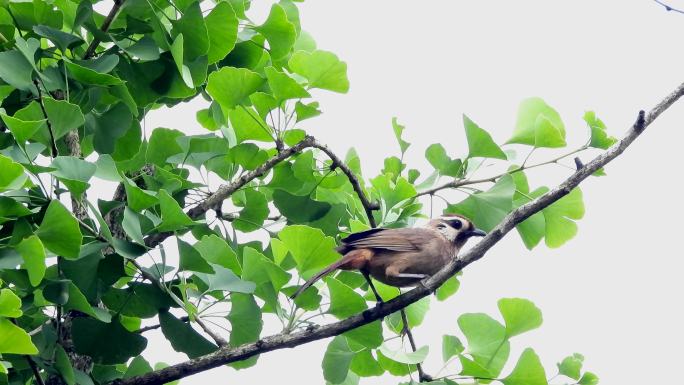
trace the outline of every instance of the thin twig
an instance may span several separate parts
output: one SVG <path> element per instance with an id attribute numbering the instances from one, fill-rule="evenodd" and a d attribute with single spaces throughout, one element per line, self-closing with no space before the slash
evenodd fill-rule
<path id="1" fill-rule="evenodd" d="M 380 208 L 379 204 L 375 202 L 371 202 L 365 194 L 362 188 L 359 180 L 350 168 L 338 157 L 332 151 L 329 147 L 316 141 L 314 141 L 313 147 L 321 150 L 331 159 L 332 163 L 331 170 L 339 168 L 344 172 L 361 202 L 371 227 L 376 227 L 377 225 L 372 212 Z"/>
<path id="2" fill-rule="evenodd" d="M 148 331 L 157 329 L 161 327 L 161 324 L 156 324 L 154 325 L 146 326 L 139 329 L 134 332 L 140 334 L 141 334 Z M 183 316 L 178 319 L 182 322 L 189 322 L 189 316 Z"/>
<path id="3" fill-rule="evenodd" d="M 586 150 L 588 148 L 586 145 L 577 149 L 557 157 L 550 160 L 528 166 L 523 165 L 515 169 L 490 177 L 476 180 L 468 179 L 457 179 L 436 187 L 422 191 L 416 194 L 415 197 L 419 197 L 425 195 L 433 195 L 437 192 L 446 189 L 453 189 L 468 185 L 491 182 L 496 182 L 496 180 L 508 174 L 511 174 L 530 169 L 550 164 L 558 163 L 558 161 L 582 151 Z"/>
<path id="4" fill-rule="evenodd" d="M 654 1 L 662 6 L 668 11 L 672 11 L 678 13 L 684 14 L 684 10 L 679 10 L 681 9 L 674 8 L 663 2 L 659 0 L 654 0 Z"/>
<path id="5" fill-rule="evenodd" d="M 509 232 L 518 224 L 567 195 L 583 181 L 591 176 L 595 171 L 604 166 L 620 155 L 662 112 L 666 110 L 684 94 L 684 82 L 657 105 L 647 114 L 641 111 L 636 122 L 623 139 L 619 141 L 575 172 L 558 186 L 532 201 L 517 208 L 504 217 L 502 221 L 479 242 L 463 254 L 452 260 L 443 268 L 433 276 L 423 281 L 413 289 L 387 302 L 381 303 L 363 312 L 337 322 L 288 334 L 278 334 L 263 338 L 255 342 L 242 345 L 237 347 L 223 348 L 205 355 L 141 375 L 113 382 L 118 385 L 142 385 L 163 384 L 233 362 L 239 361 L 274 350 L 295 347 L 313 341 L 339 335 L 345 332 L 373 322 L 399 310 L 431 294 L 444 282 L 470 264 L 480 259 Z"/>
<path id="6" fill-rule="evenodd" d="M 43 100 L 43 95 L 38 81 L 34 79 L 34 85 L 37 89 L 39 105 L 41 109 L 43 115 L 46 121 L 51 143 L 51 157 L 53 158 L 57 157 L 58 153 L 56 142 L 52 125 L 48 117 L 45 106 Z"/>
<path id="7" fill-rule="evenodd" d="M 102 33 L 106 33 L 117 15 L 122 5 L 124 4 L 125 0 L 114 0 L 114 4 L 110 11 L 106 17 L 100 29 Z M 84 60 L 86 60 L 93 56 L 95 52 L 101 41 L 97 36 L 93 36 L 93 39 L 87 49 L 83 57 Z"/>

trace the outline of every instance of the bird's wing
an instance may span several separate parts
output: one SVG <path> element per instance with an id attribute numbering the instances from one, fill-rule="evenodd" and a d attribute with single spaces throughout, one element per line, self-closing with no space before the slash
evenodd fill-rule
<path id="1" fill-rule="evenodd" d="M 420 250 L 424 243 L 431 241 L 434 237 L 433 231 L 425 229 L 410 229 L 402 228 L 400 229 L 373 229 L 358 233 L 352 234 L 346 238 L 342 239 L 343 247 L 348 248 L 360 248 L 383 249 L 395 251 L 415 251 Z"/>

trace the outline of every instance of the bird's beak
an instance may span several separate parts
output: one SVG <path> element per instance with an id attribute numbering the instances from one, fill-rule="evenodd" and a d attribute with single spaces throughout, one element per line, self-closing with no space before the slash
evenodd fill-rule
<path id="1" fill-rule="evenodd" d="M 476 236 L 483 237 L 487 235 L 488 234 L 484 231 L 480 229 L 475 228 L 475 229 L 470 231 L 468 234 L 468 236 Z"/>

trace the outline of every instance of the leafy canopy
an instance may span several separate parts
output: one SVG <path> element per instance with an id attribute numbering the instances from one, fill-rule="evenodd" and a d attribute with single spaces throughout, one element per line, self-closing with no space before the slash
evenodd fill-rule
<path id="1" fill-rule="evenodd" d="M 339 272 L 307 290 L 293 302 L 288 299 L 300 283 L 340 257 L 334 249 L 341 237 L 373 226 L 406 227 L 437 213 L 426 207 L 469 216 L 478 227 L 491 231 L 508 212 L 544 193 L 547 186 L 530 187 L 525 171 L 536 164 L 513 153 L 529 154 L 537 148 L 565 148 L 569 135 L 558 111 L 538 97 L 522 101 L 511 138 L 502 144 L 472 117 L 463 116 L 465 154 L 457 154 L 453 145 L 436 143 L 419 150 L 408 141 L 416 133 L 393 118 L 390 126 L 398 144 L 378 175 L 362 175 L 361 161 L 353 148 L 341 158 L 315 146 L 299 123 L 322 114 L 316 94 L 349 91 L 347 64 L 337 54 L 320 48 L 301 25 L 298 0 L 279 0 L 260 18 L 253 17 L 249 0 L 118 1 L 110 23 L 86 1 L 0 1 L 0 384 L 26 383 L 34 374 L 24 356 L 29 355 L 40 374 L 70 384 L 103 384 L 166 367 L 165 363 L 148 363 L 141 355 L 147 347 L 146 330 L 158 328 L 174 350 L 193 358 L 214 352 L 223 342 L 233 347 L 261 339 L 266 319 L 279 320 L 286 332 L 312 327 L 324 317 L 345 318 L 368 309 L 375 300 L 362 276 L 353 272 Z M 533 349 L 525 349 L 509 375 L 500 375 L 510 358 L 511 338 L 541 326 L 541 313 L 529 299 L 503 299 L 498 303 L 502 322 L 486 314 L 463 314 L 444 337 L 441 355 L 451 373 L 470 378 L 497 378 L 505 385 L 546 384 L 546 372 Z M 399 313 L 332 338 L 322 360 L 323 377 L 330 384 L 356 384 L 360 378 L 389 374 L 404 377 L 438 353 L 426 345 L 412 350 L 395 338 L 405 326 Z M 579 189 L 517 226 L 525 247 L 558 247 L 574 238 L 584 211 L 583 195 Z M 147 112 L 164 106 L 170 108 L 196 97 L 207 101 L 196 117 L 206 133 L 191 136 L 180 127 L 150 127 L 143 123 Z M 594 112 L 587 112 L 588 144 L 578 150 L 604 149 L 616 142 Z M 582 384 L 596 384 L 596 375 L 582 371 L 583 357 L 575 353 L 558 363 L 558 373 Z M 408 327 L 419 327 L 429 310 L 430 297 L 406 307 Z M 458 292 L 460 281 L 454 276 L 435 293 L 442 302 Z M 429 167 L 424 171 L 406 163 L 413 151 L 424 154 Z M 375 283 L 385 301 L 399 295 L 398 289 Z M 81 355 L 92 359 L 92 368 L 74 365 L 71 358 Z M 231 364 L 236 370 L 255 365 L 258 357 Z M 558 155 L 555 164 L 578 151 Z M 211 338 L 211 328 L 225 340 Z"/>

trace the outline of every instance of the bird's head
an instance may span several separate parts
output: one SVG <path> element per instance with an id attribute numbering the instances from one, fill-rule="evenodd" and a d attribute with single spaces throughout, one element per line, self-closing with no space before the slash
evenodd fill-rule
<path id="1" fill-rule="evenodd" d="M 484 236 L 487 234 L 483 230 L 477 229 L 470 220 L 462 216 L 455 214 L 445 214 L 439 218 L 431 220 L 427 225 L 427 227 L 434 229 L 443 235 L 446 239 L 459 245 L 463 245 L 470 237 L 477 236 Z"/>

